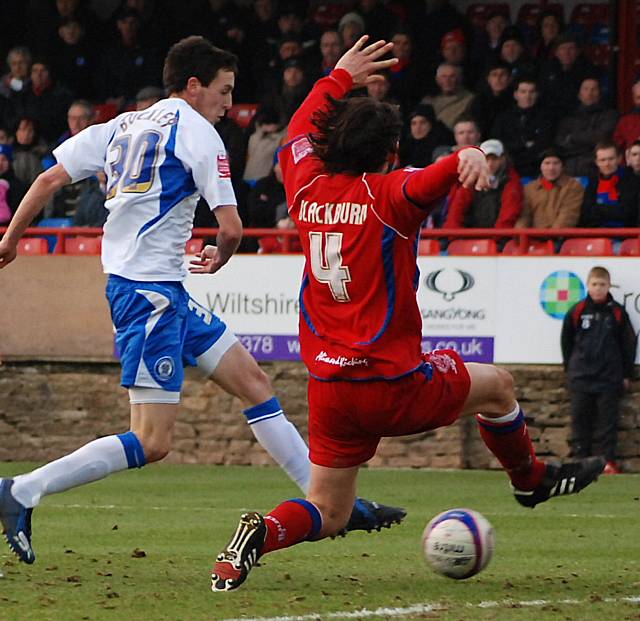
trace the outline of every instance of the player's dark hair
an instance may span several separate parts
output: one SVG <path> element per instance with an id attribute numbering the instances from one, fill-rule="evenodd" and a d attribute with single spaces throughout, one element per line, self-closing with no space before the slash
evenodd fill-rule
<path id="1" fill-rule="evenodd" d="M 366 97 L 356 97 L 337 100 L 327 96 L 331 105 L 326 109 L 315 113 L 312 120 L 318 131 L 311 134 L 310 138 L 316 154 L 322 161 L 329 172 L 360 174 L 364 172 L 376 172 L 380 170 L 390 154 L 396 151 L 402 125 L 400 115 L 395 106 Z"/>
<path id="2" fill-rule="evenodd" d="M 216 47 L 208 40 L 201 36 L 190 36 L 179 41 L 171 47 L 166 57 L 163 72 L 163 82 L 167 93 L 178 93 L 185 89 L 190 76 L 197 78 L 204 87 L 208 86 L 221 69 L 237 73 L 238 61 L 237 57 L 231 53 Z"/>

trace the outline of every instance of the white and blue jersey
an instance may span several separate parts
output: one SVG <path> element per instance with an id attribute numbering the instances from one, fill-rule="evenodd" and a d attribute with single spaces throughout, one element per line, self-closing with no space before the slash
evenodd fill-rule
<path id="1" fill-rule="evenodd" d="M 199 196 L 204 197 L 212 209 L 222 205 L 236 205 L 225 147 L 214 127 L 180 97 L 160 100 L 146 111 L 123 113 L 107 123 L 91 126 L 54 149 L 54 155 L 75 183 L 103 168 L 107 176 L 107 193 L 105 205 L 109 212 L 103 234 L 102 259 L 104 271 L 109 274 L 107 293 L 121 358 L 123 386 L 161 389 L 179 396 L 185 366 L 199 364 L 210 371 L 224 353 L 236 340 L 221 320 L 189 298 L 181 282 L 186 278 L 185 245 L 191 234 L 195 207 Z"/>
<path id="2" fill-rule="evenodd" d="M 187 276 L 184 264 L 185 245 L 191 234 L 195 206 L 199 196 L 204 197 L 211 209 L 224 205 L 236 205 L 225 146 L 214 127 L 181 98 L 170 98 L 159 101 L 147 110 L 121 114 L 107 123 L 91 126 L 60 145 L 53 153 L 75 183 L 104 168 L 107 178 L 107 195 L 105 205 L 109 213 L 104 229 L 102 248 L 102 261 L 105 272 L 138 281 L 182 281 Z"/>

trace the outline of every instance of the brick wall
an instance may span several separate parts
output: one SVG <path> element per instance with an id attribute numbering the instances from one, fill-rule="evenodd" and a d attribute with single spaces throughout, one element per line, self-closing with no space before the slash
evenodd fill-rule
<path id="1" fill-rule="evenodd" d="M 119 387 L 119 368 L 116 364 L 10 363 L 0 366 L 0 461 L 15 460 L 47 461 L 58 457 L 97 437 L 126 430 L 128 425 L 128 397 L 126 391 Z M 183 392 L 183 407 L 175 432 L 174 450 L 166 460 L 176 463 L 246 464 L 270 464 L 271 460 L 262 449 L 252 451 L 254 439 L 241 413 L 242 405 L 209 382 L 202 381 L 196 373 L 188 372 Z M 413 436 L 383 440 L 370 466 L 411 467 L 492 468 L 499 467 L 480 440 L 474 420 L 467 419 L 448 428 Z M 508 368 L 515 376 L 519 399 L 528 417 L 532 437 L 541 456 L 567 457 L 568 452 L 569 404 L 561 369 L 556 366 L 513 366 Z M 306 372 L 300 363 L 271 363 L 264 366 L 288 415 L 305 437 L 306 433 Z M 640 382 L 636 382 L 631 394 L 623 401 L 619 438 L 620 461 L 627 471 L 640 472 Z"/>

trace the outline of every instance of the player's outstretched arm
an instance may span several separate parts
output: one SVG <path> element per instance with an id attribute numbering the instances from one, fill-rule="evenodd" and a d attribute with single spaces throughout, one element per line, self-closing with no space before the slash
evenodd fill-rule
<path id="1" fill-rule="evenodd" d="M 288 127 L 288 139 L 292 139 L 303 134 L 313 131 L 314 127 L 311 120 L 316 111 L 328 107 L 327 94 L 336 99 L 344 97 L 350 89 L 361 87 L 371 82 L 383 79 L 381 75 L 373 75 L 376 71 L 380 71 L 397 63 L 397 59 L 379 60 L 391 50 L 393 44 L 380 41 L 364 47 L 369 36 L 365 35 L 349 50 L 342 57 L 336 65 L 335 70 L 342 69 L 349 75 L 339 72 L 318 80 L 309 94 L 293 116 Z"/>
<path id="2" fill-rule="evenodd" d="M 61 164 L 57 164 L 39 175 L 26 193 L 11 221 L 7 231 L 0 243 L 0 269 L 5 267 L 16 258 L 18 242 L 35 217 L 44 207 L 59 189 L 71 182 L 71 178 Z"/>
<path id="3" fill-rule="evenodd" d="M 215 213 L 219 226 L 219 230 L 216 240 L 216 246 L 208 245 L 198 254 L 196 259 L 190 261 L 189 272 L 196 274 L 203 274 L 214 273 L 227 263 L 238 247 L 242 238 L 242 222 L 234 205 L 224 205 L 216 208 Z"/>

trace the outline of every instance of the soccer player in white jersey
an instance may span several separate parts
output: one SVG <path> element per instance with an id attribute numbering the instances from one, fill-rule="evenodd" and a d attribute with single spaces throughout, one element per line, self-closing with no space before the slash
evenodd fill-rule
<path id="1" fill-rule="evenodd" d="M 57 164 L 37 177 L 18 209 L 0 245 L 0 269 L 15 259 L 18 240 L 55 191 L 103 170 L 107 176 L 106 207 L 110 213 L 104 228 L 102 256 L 104 271 L 108 274 L 107 293 L 122 363 L 122 385 L 129 390 L 131 409 L 130 431 L 100 438 L 32 472 L 0 480 L 0 517 L 7 542 L 22 561 L 33 564 L 35 557 L 31 544 L 31 513 L 43 496 L 95 481 L 112 473 L 162 459 L 169 452 L 179 404 L 185 366 L 193 365 L 249 407 L 243 411 L 259 442 L 305 492 L 311 474 L 307 446 L 282 411 L 265 373 L 222 321 L 190 298 L 183 287 L 185 244 L 191 234 L 194 211 L 198 196 L 203 196 L 214 211 L 220 227 L 215 246 L 206 246 L 188 268 L 196 274 L 213 274 L 228 262 L 241 241 L 242 227 L 237 211 L 225 147 L 213 126 L 231 106 L 237 64 L 235 56 L 217 48 L 202 37 L 191 36 L 175 44 L 166 56 L 163 77 L 168 96 L 142 112 L 127 112 L 106 123 L 90 126 L 54 150 Z M 349 529 L 377 529 L 402 520 L 405 511 L 357 499 Z"/>

